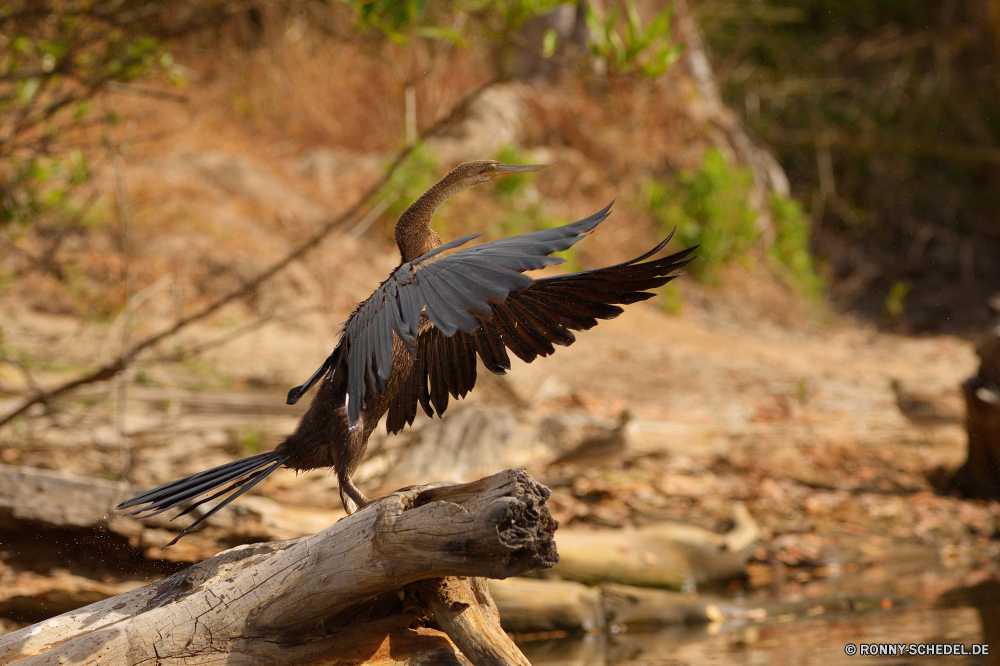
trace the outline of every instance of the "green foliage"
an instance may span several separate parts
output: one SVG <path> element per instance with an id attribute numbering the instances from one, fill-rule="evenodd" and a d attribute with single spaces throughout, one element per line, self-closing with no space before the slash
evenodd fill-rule
<path id="1" fill-rule="evenodd" d="M 90 366 L 47 356 L 33 354 L 10 346 L 4 347 L 0 346 L 0 361 L 7 361 L 32 371 L 48 373 L 73 373 L 85 370 Z"/>
<path id="2" fill-rule="evenodd" d="M 53 212 L 65 215 L 70 213 L 68 201 L 71 192 L 90 177 L 90 169 L 84 154 L 78 149 L 74 149 L 62 157 L 51 157 L 35 155 L 25 158 L 11 157 L 6 166 L 6 178 L 0 182 L 0 230 L 9 227 L 26 227 L 43 215 Z"/>
<path id="3" fill-rule="evenodd" d="M 800 379 L 796 384 L 796 400 L 800 405 L 804 406 L 809 402 L 811 391 L 808 382 L 804 379 Z"/>
<path id="4" fill-rule="evenodd" d="M 254 106 L 243 94 L 238 91 L 234 90 L 229 93 L 229 100 L 232 106 L 233 110 L 237 112 L 244 120 L 248 120 L 252 118 L 254 114 Z"/>
<path id="5" fill-rule="evenodd" d="M 511 199 L 529 183 L 530 174 L 513 174 L 496 179 L 493 183 L 497 196 L 502 199 Z M 504 164 L 514 165 L 519 164 L 527 164 L 531 162 L 531 158 L 521 153 L 511 146 L 506 146 L 500 152 L 495 159 Z"/>
<path id="6" fill-rule="evenodd" d="M 897 320 L 905 314 L 906 306 L 906 301 L 912 287 L 910 283 L 906 281 L 898 281 L 892 284 L 886 297 L 884 305 L 884 318 L 891 320 Z"/>
<path id="7" fill-rule="evenodd" d="M 156 27 L 141 16 L 156 8 L 152 0 L 134 2 L 117 13 L 103 8 L 88 10 L 60 0 L 7 0 L 0 3 L 0 14 L 8 17 L 5 27 L 9 45 L 0 58 L 0 113 L 18 112 L 20 116 L 14 127 L 14 134 L 0 143 L 0 154 L 6 152 L 26 134 L 44 124 L 56 135 L 77 124 L 89 115 L 91 107 L 87 102 L 110 85 L 126 83 L 160 70 L 177 73 L 162 40 L 150 33 Z"/>
<path id="8" fill-rule="evenodd" d="M 613 6 L 603 21 L 595 14 L 590 3 L 586 4 L 585 18 L 590 34 L 588 46 L 592 53 L 605 63 L 609 71 L 616 73 L 638 73 L 644 76 L 653 77 L 660 75 L 679 57 L 682 47 L 671 43 L 671 22 L 673 6 L 669 5 L 659 12 L 647 26 L 643 25 L 634 0 L 626 0 L 624 21 L 620 21 L 619 6 Z"/>
<path id="9" fill-rule="evenodd" d="M 446 27 L 448 23 L 465 24 L 444 15 L 449 11 L 455 14 L 473 15 L 498 27 L 491 33 L 496 37 L 518 30 L 528 19 L 550 11 L 559 4 L 562 0 L 469 0 L 448 5 L 438 4 L 428 5 L 427 0 L 342 0 L 357 13 L 356 29 L 364 31 L 374 29 L 396 44 L 407 44 L 413 36 L 429 40 L 445 40 L 461 46 L 466 42 L 459 28 Z"/>
<path id="10" fill-rule="evenodd" d="M 248 425 L 235 433 L 235 441 L 241 452 L 245 455 L 253 455 L 261 452 L 270 434 L 264 429 L 254 425 Z"/>
<path id="11" fill-rule="evenodd" d="M 400 195 L 398 199 L 388 207 L 381 217 L 388 224 L 394 224 L 399 215 L 435 182 L 438 166 L 437 156 L 422 143 L 416 146 L 409 156 L 395 172 L 383 190 L 382 196 Z"/>
<path id="12" fill-rule="evenodd" d="M 558 44 L 558 33 L 553 29 L 549 27 L 544 34 L 542 43 L 543 51 L 543 56 L 546 58 L 550 58 L 554 54 Z"/>
<path id="13" fill-rule="evenodd" d="M 963 0 L 946 4 L 900 0 L 787 0 L 775 5 L 752 0 L 697 0 L 691 6 L 709 46 L 726 74 L 718 84 L 731 109 L 743 113 L 749 127 L 771 145 L 798 192 L 807 196 L 819 189 L 826 193 L 822 233 L 865 250 L 891 272 L 905 270 L 912 279 L 932 279 L 942 269 L 927 257 L 917 266 L 906 255 L 915 230 L 927 225 L 947 232 L 990 239 L 996 231 L 997 171 L 991 157 L 1000 147 L 1000 77 L 983 75 L 997 70 L 1000 53 L 1000 4 Z M 830 171 L 817 167 L 817 152 L 828 149 Z"/>
<path id="14" fill-rule="evenodd" d="M 401 193 L 402 200 L 406 200 L 405 207 L 411 203 L 433 183 L 438 166 L 438 157 L 424 144 L 419 144 L 395 173 L 388 184 L 386 189 Z"/>
<path id="15" fill-rule="evenodd" d="M 675 186 L 665 186 L 655 181 L 648 181 L 641 186 L 639 207 L 651 211 L 665 233 L 675 230 L 675 237 L 682 246 L 699 245 L 698 259 L 689 266 L 690 271 L 701 280 L 712 283 L 718 280 L 717 269 L 734 261 L 742 261 L 759 236 L 756 224 L 756 214 L 746 202 L 753 182 L 748 169 L 730 165 L 721 151 L 715 148 L 706 151 L 702 167 L 697 172 L 680 172 Z M 809 221 L 797 202 L 789 198 L 772 195 L 769 203 L 775 230 L 775 239 L 768 252 L 772 265 L 809 300 L 816 300 L 822 292 L 823 282 L 815 272 L 809 249 Z"/>
<path id="16" fill-rule="evenodd" d="M 134 375 L 133 380 L 136 385 L 143 386 L 162 386 L 162 384 L 154 379 L 146 370 L 139 369 Z"/>
<path id="17" fill-rule="evenodd" d="M 717 269 L 743 257 L 758 237 L 754 212 L 746 202 L 752 183 L 752 176 L 748 170 L 729 165 L 721 151 L 714 148 L 706 152 L 703 165 L 697 172 L 680 172 L 675 186 L 670 187 L 651 180 L 644 183 L 640 192 L 640 206 L 653 214 L 664 231 L 676 230 L 675 238 L 683 246 L 699 245 L 698 259 L 689 266 L 692 273 L 707 283 L 717 281 Z"/>
<path id="18" fill-rule="evenodd" d="M 477 13 L 481 14 L 486 11 L 492 11 L 498 13 L 502 20 L 503 28 L 508 31 L 517 31 L 531 18 L 548 13 L 566 0 L 472 0 L 468 6 L 469 13 Z"/>
<path id="19" fill-rule="evenodd" d="M 408 40 L 407 31 L 412 28 L 424 18 L 426 7 L 426 0 L 343 0 L 357 12 L 357 22 L 355 27 L 361 31 L 375 29 L 385 34 L 391 41 L 402 44 Z"/>
<path id="20" fill-rule="evenodd" d="M 769 203 L 776 235 L 773 243 L 769 250 L 769 256 L 774 264 L 807 299 L 815 301 L 820 297 L 823 289 L 823 280 L 815 273 L 812 257 L 809 251 L 809 220 L 803 213 L 799 204 L 793 199 L 772 194 Z"/>
<path id="21" fill-rule="evenodd" d="M 677 315 L 681 314 L 683 307 L 683 297 L 681 292 L 675 281 L 666 284 L 660 291 L 659 304 L 663 311 L 671 315 Z"/>
<path id="22" fill-rule="evenodd" d="M 194 357 L 189 357 L 182 360 L 180 364 L 182 369 L 191 376 L 193 380 L 186 388 L 196 391 L 225 388 L 229 388 L 232 384 L 232 378 L 217 371 L 205 361 Z"/>
<path id="23" fill-rule="evenodd" d="M 524 207 L 518 207 L 506 206 L 507 210 L 497 217 L 497 221 L 492 224 L 489 231 L 494 238 L 502 238 L 557 227 L 568 223 L 565 219 L 550 215 L 544 211 L 544 207 L 539 203 L 533 203 Z"/>
<path id="24" fill-rule="evenodd" d="M 70 292 L 81 296 L 86 290 L 78 270 L 59 255 L 64 240 L 95 221 L 94 195 L 84 204 L 78 192 L 92 177 L 87 155 L 77 146 L 100 145 L 109 128 L 118 122 L 119 114 L 103 106 L 98 114 L 92 101 L 107 90 L 166 70 L 176 82 L 180 77 L 162 39 L 154 33 L 163 28 L 160 3 L 155 0 L 125 0 L 115 3 L 78 2 L 74 0 L 0 0 L 0 18 L 4 25 L 0 41 L 0 117 L 5 118 L 0 139 L 0 243 L 16 244 L 30 268 L 41 270 L 70 285 Z M 111 301 L 116 293 L 115 286 L 102 285 L 97 309 L 105 315 L 118 309 Z M 26 250 L 34 245 L 36 254 Z"/>
<path id="25" fill-rule="evenodd" d="M 492 184 L 497 202 L 505 209 L 489 229 L 490 235 L 496 238 L 507 237 L 555 227 L 567 224 L 567 220 L 549 214 L 541 202 L 528 200 L 521 196 L 537 174 L 515 174 L 496 179 Z M 507 146 L 494 158 L 505 164 L 529 164 L 534 162 L 533 158 L 528 154 L 517 151 L 513 146 Z M 566 259 L 566 270 L 575 270 L 579 267 L 576 258 L 576 245 L 567 250 L 552 255 Z"/>
<path id="26" fill-rule="evenodd" d="M 499 216 L 497 221 L 490 228 L 490 234 L 495 238 L 501 238 L 553 228 L 567 224 L 569 220 L 549 214 L 542 203 L 534 202 L 523 208 L 508 207 L 507 211 Z M 566 250 L 553 253 L 552 256 L 561 258 L 565 261 L 562 268 L 570 272 L 582 269 L 577 256 L 579 245 L 575 245 Z"/>

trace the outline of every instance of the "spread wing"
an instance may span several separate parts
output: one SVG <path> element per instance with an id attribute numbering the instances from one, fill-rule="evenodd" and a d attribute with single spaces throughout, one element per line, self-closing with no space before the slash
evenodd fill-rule
<path id="1" fill-rule="evenodd" d="M 528 353 L 534 343 L 520 340 L 526 330 L 532 336 L 535 326 L 525 329 L 523 324 L 507 323 L 502 317 L 493 323 L 499 305 L 502 311 L 511 294 L 529 289 L 536 281 L 522 273 L 564 261 L 548 255 L 569 248 L 597 226 L 610 212 L 610 205 L 594 215 L 569 225 L 507 238 L 445 253 L 466 243 L 476 236 L 460 238 L 400 266 L 355 312 L 347 322 L 339 346 L 346 355 L 347 383 L 347 414 L 351 425 L 357 422 L 367 397 L 382 390 L 392 371 L 393 336 L 397 335 L 424 366 L 431 362 L 425 355 L 443 355 L 432 367 L 448 365 L 447 354 L 468 355 L 470 339 L 474 345 L 477 337 L 470 335 L 481 329 L 491 332 L 480 337 L 482 344 L 497 348 L 485 354 L 496 364 L 507 358 L 503 346 L 510 346 L 519 355 Z M 434 331 L 446 341 L 424 348 L 427 331 Z M 459 379 L 449 373 L 450 387 L 458 391 Z M 534 307 L 528 299 L 515 307 L 530 310 Z M 490 321 L 494 324 L 483 329 L 483 321 Z M 464 376 L 462 386 L 471 378 Z"/>
<path id="2" fill-rule="evenodd" d="M 593 270 L 535 280 L 525 288 L 510 292 L 504 300 L 491 302 L 489 314 L 475 313 L 477 327 L 474 331 L 458 330 L 450 336 L 438 326 L 426 326 L 418 333 L 415 363 L 408 380 L 390 402 L 387 423 L 388 432 L 397 432 L 414 421 L 418 403 L 428 415 L 443 414 L 451 397 L 462 397 L 472 390 L 477 380 L 476 354 L 482 359 L 485 367 L 496 374 L 504 374 L 510 367 L 508 349 L 525 362 L 553 353 L 556 345 L 567 346 L 575 341 L 573 331 L 587 330 L 596 325 L 598 320 L 616 318 L 623 310 L 618 306 L 648 299 L 654 295 L 647 290 L 661 286 L 676 277 L 675 271 L 690 262 L 694 247 L 659 259 L 645 261 L 667 246 L 669 237 L 649 252 L 621 264 Z"/>

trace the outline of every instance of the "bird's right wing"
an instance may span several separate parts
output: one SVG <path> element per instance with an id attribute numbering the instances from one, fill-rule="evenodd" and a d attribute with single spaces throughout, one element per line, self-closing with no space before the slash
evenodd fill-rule
<path id="1" fill-rule="evenodd" d="M 508 349 L 525 362 L 553 353 L 556 345 L 567 346 L 575 341 L 574 331 L 589 330 L 600 320 L 617 317 L 623 310 L 618 306 L 648 299 L 655 295 L 647 290 L 661 286 L 679 275 L 675 272 L 690 261 L 691 248 L 646 262 L 669 243 L 669 237 L 650 251 L 627 262 L 603 268 L 535 280 L 527 288 L 511 292 L 504 301 L 491 303 L 489 317 L 477 316 L 478 328 L 472 332 L 458 331 L 449 336 L 437 326 L 427 326 L 418 335 L 415 363 L 408 380 L 390 402 L 387 421 L 388 432 L 397 432 L 414 421 L 418 403 L 429 416 L 444 414 L 450 397 L 463 397 L 474 387 L 477 375 L 476 354 L 494 374 L 504 374 L 510 367 Z"/>
<path id="2" fill-rule="evenodd" d="M 503 304 L 511 293 L 526 289 L 536 282 L 522 272 L 563 262 L 550 254 L 570 248 L 606 218 L 610 211 L 610 205 L 588 218 L 575 223 L 454 250 L 474 237 L 470 236 L 453 241 L 400 266 L 355 312 L 346 323 L 340 345 L 345 345 L 347 378 L 347 416 L 352 426 L 358 421 L 367 396 L 382 391 L 392 371 L 393 336 L 399 336 L 419 360 L 421 321 L 427 321 L 446 338 L 452 338 L 460 333 L 468 335 L 480 329 L 483 320 L 493 318 L 495 304 Z"/>

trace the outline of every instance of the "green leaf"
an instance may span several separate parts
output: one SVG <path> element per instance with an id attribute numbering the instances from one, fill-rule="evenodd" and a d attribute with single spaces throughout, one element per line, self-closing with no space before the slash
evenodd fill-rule
<path id="1" fill-rule="evenodd" d="M 69 49 L 69 41 L 64 39 L 62 40 L 41 40 L 38 45 L 41 52 L 45 54 L 48 54 L 58 59 L 63 58 Z"/>
<path id="2" fill-rule="evenodd" d="M 11 48 L 14 52 L 24 54 L 28 53 L 34 50 L 33 44 L 29 38 L 25 36 L 16 36 L 11 42 Z"/>
<path id="3" fill-rule="evenodd" d="M 400 45 L 404 45 L 408 43 L 408 38 L 404 33 L 396 31 L 389 31 L 385 33 L 389 40 L 396 44 Z"/>
<path id="4" fill-rule="evenodd" d="M 623 25 L 619 28 L 619 6 L 612 7 L 604 21 L 599 20 L 588 5 L 585 12 L 585 19 L 590 30 L 588 45 L 589 51 L 606 62 L 609 71 L 620 73 L 638 72 L 648 77 L 659 76 L 676 58 L 677 51 L 670 43 L 670 20 L 672 16 L 672 7 L 667 7 L 656 15 L 648 26 L 644 28 L 635 0 L 627 0 L 624 6 L 625 16 Z"/>
<path id="5" fill-rule="evenodd" d="M 425 26 L 414 29 L 414 34 L 427 39 L 442 39 L 448 41 L 457 46 L 464 46 L 465 42 L 459 31 L 451 28 L 436 26 Z"/>
<path id="6" fill-rule="evenodd" d="M 545 33 L 542 40 L 543 52 L 543 57 L 550 58 L 555 53 L 558 43 L 558 33 L 550 27 Z"/>
<path id="7" fill-rule="evenodd" d="M 18 98 L 23 104 L 29 104 L 38 91 L 40 86 L 40 80 L 36 77 L 17 82 L 15 86 Z"/>
<path id="8" fill-rule="evenodd" d="M 78 121 L 90 113 L 92 106 L 91 102 L 88 100 L 82 100 L 74 105 L 72 113 L 74 121 Z"/>

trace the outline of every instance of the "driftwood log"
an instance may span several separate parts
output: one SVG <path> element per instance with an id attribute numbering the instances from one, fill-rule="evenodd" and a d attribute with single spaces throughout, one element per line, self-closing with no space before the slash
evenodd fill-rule
<path id="1" fill-rule="evenodd" d="M 81 664 L 392 664 L 528 664 L 500 627 L 497 612 L 480 577 L 502 578 L 553 566 L 558 559 L 553 538 L 555 526 L 545 503 L 550 492 L 521 470 L 508 471 L 463 485 L 436 484 L 400 490 L 317 534 L 287 541 L 241 546 L 219 554 L 159 582 L 105 600 L 0 637 L 0 663 L 21 666 L 66 663 Z"/>
<path id="2" fill-rule="evenodd" d="M 574 581 L 542 580 L 527 578 L 512 578 L 505 580 L 489 580 L 489 592 L 501 612 L 504 628 L 515 633 L 524 634 L 556 632 L 579 633 L 596 633 L 604 630 L 606 625 L 600 590 Z"/>
<path id="3" fill-rule="evenodd" d="M 743 575 L 754 546 L 760 535 L 760 529 L 744 505 L 736 502 L 733 507 L 733 528 L 725 534 L 720 534 L 695 526 L 667 522 L 644 526 L 631 530 L 609 529 L 586 530 L 569 528 L 559 531 L 560 562 L 552 571 L 559 577 L 592 585 L 608 582 L 644 587 L 656 587 L 674 589 L 690 589 L 709 582 L 726 580 Z"/>

